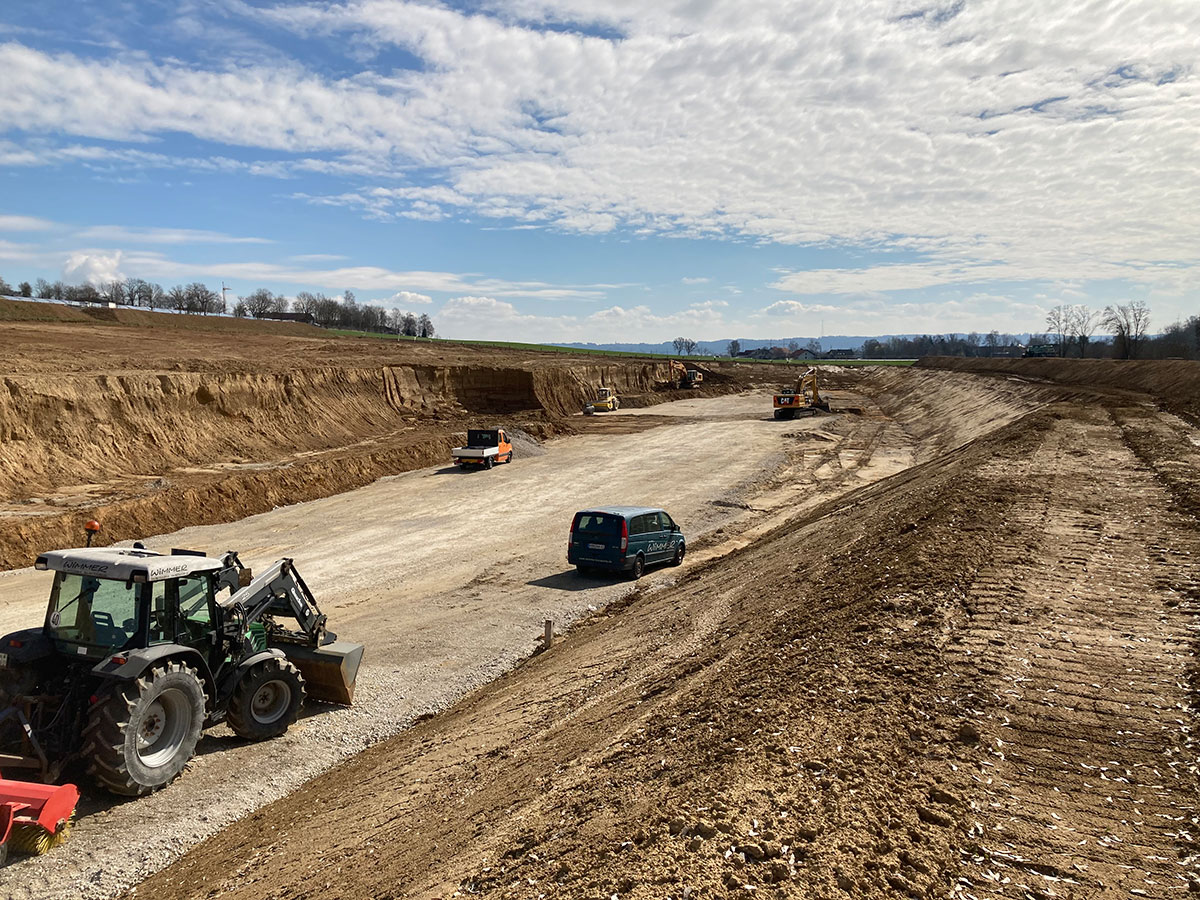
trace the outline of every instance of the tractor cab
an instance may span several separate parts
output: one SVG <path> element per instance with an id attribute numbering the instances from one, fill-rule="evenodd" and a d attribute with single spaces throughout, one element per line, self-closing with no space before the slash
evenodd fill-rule
<path id="1" fill-rule="evenodd" d="M 224 568 L 221 561 L 198 554 L 178 551 L 165 555 L 141 549 L 87 548 L 49 552 L 38 557 L 34 568 L 55 571 L 42 633 L 60 655 L 94 661 L 106 658 L 118 651 L 145 648 L 158 644 L 175 643 L 199 649 L 204 657 L 215 647 L 211 637 L 219 615 L 215 601 L 214 574 Z M 218 661 L 208 658 L 209 666 Z"/>

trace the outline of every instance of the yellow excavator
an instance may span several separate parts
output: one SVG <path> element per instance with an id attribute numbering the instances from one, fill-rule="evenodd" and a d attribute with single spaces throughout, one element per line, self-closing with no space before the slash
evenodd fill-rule
<path id="1" fill-rule="evenodd" d="M 794 387 L 774 395 L 773 402 L 775 420 L 792 419 L 799 415 L 815 415 L 822 411 L 826 412 L 830 411 L 829 403 L 820 393 L 816 367 L 811 367 L 798 378 Z"/>
<path id="2" fill-rule="evenodd" d="M 693 388 L 701 384 L 704 379 L 704 374 L 699 369 L 686 367 L 680 360 L 670 360 L 671 381 L 679 388 Z"/>

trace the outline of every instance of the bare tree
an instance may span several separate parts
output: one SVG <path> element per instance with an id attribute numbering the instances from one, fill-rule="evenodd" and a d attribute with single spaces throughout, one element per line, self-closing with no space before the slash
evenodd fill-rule
<path id="1" fill-rule="evenodd" d="M 822 352 L 822 345 L 820 341 L 815 339 L 811 339 L 805 343 L 805 348 L 815 355 L 819 356 Z"/>
<path id="2" fill-rule="evenodd" d="M 23 281 L 18 286 L 18 291 L 21 297 L 32 298 L 32 285 L 27 281 Z"/>
<path id="3" fill-rule="evenodd" d="M 53 296 L 53 286 L 43 278 L 38 278 L 35 283 L 34 289 L 37 297 L 43 299 L 51 299 Z"/>
<path id="4" fill-rule="evenodd" d="M 1150 320 L 1150 311 L 1144 301 L 1134 301 L 1130 303 L 1106 307 L 1102 316 L 1100 324 L 1114 336 L 1114 355 L 1123 359 L 1136 358 Z"/>
<path id="5" fill-rule="evenodd" d="M 739 341 L 735 339 L 730 341 L 727 346 L 727 353 L 731 358 L 737 356 L 741 351 L 741 346 Z"/>
<path id="6" fill-rule="evenodd" d="M 117 281 L 113 281 L 102 284 L 100 289 L 101 297 L 105 302 L 116 304 L 125 304 L 127 297 L 124 281 Z"/>
<path id="7" fill-rule="evenodd" d="M 694 352 L 697 345 L 695 341 L 689 338 L 683 337 L 678 337 L 672 342 L 677 355 L 690 355 Z"/>
<path id="8" fill-rule="evenodd" d="M 318 302 L 317 296 L 307 291 L 302 291 L 297 293 L 292 305 L 293 311 L 301 313 L 315 314 Z"/>
<path id="9" fill-rule="evenodd" d="M 428 315 L 422 314 L 418 320 L 418 327 L 419 337 L 426 338 L 433 338 L 435 335 L 435 329 L 433 324 Z"/>
<path id="10" fill-rule="evenodd" d="M 791 354 L 795 354 L 800 348 L 800 344 L 795 340 L 793 340 L 788 343 L 788 349 Z"/>
<path id="11" fill-rule="evenodd" d="M 1085 305 L 1079 304 L 1070 308 L 1068 314 L 1068 329 L 1073 339 L 1079 347 L 1080 358 L 1086 358 L 1087 347 L 1098 325 L 1100 314 Z"/>
<path id="12" fill-rule="evenodd" d="M 1058 351 L 1059 356 L 1066 356 L 1066 340 L 1069 329 L 1069 308 L 1061 304 L 1049 310 L 1045 319 L 1049 335 L 1057 337 Z"/>
<path id="13" fill-rule="evenodd" d="M 676 337 L 672 343 L 676 354 L 681 356 L 684 352 L 684 348 L 686 344 L 686 339 L 682 337 Z"/>
<path id="14" fill-rule="evenodd" d="M 254 318 L 260 318 L 269 313 L 276 311 L 278 307 L 278 298 L 268 289 L 259 289 L 244 297 L 239 297 L 239 301 L 243 304 L 247 313 Z"/>

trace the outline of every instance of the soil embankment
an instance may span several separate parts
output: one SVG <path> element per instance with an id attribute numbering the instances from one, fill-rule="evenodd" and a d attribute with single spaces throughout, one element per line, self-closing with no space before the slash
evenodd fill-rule
<path id="1" fill-rule="evenodd" d="M 537 438 L 571 431 L 567 420 L 603 385 L 617 389 L 626 406 L 643 406 L 675 398 L 666 362 L 502 351 L 445 344 L 336 339 L 313 327 L 158 314 L 132 310 L 88 310 L 7 301 L 0 305 L 0 337 L 7 350 L 0 382 L 0 569 L 27 564 L 40 549 L 78 543 L 81 522 L 92 516 L 103 522 L 102 542 L 162 533 L 195 524 L 229 521 L 284 505 L 350 490 L 383 476 L 439 463 L 467 428 L 507 423 Z M 712 365 L 702 396 L 738 390 L 750 369 Z M 52 320 L 31 322 L 24 306 Z"/>
<path id="2" fill-rule="evenodd" d="M 371 749 L 223 832 L 138 890 L 164 898 L 524 897 L 719 897 L 758 891 L 788 897 L 1171 897 L 1198 890 L 1195 625 L 1200 617 L 1200 535 L 1194 498 L 1200 464 L 1195 432 L 1137 398 L 1085 401 L 1079 393 L 1036 384 L 1023 410 L 974 394 L 993 422 L 960 428 L 950 447 L 882 481 L 806 509 L 743 550 L 691 568 L 675 587 L 640 591 L 577 628 L 561 644 L 465 699 L 455 708 Z M 915 372 L 917 391 L 867 375 L 882 401 L 917 418 L 955 418 L 954 373 Z M 1010 390 L 989 379 L 967 379 L 981 391 Z"/>
<path id="3" fill-rule="evenodd" d="M 1128 395 L 1140 394 L 1149 395 L 1170 411 L 1189 417 L 1194 422 L 1200 422 L 1200 362 L 1183 360 L 1132 360 L 1043 358 L 1005 359 L 945 357 L 925 357 L 918 361 L 917 367 L 982 374 L 1015 376 L 1058 384 L 1123 391 Z"/>

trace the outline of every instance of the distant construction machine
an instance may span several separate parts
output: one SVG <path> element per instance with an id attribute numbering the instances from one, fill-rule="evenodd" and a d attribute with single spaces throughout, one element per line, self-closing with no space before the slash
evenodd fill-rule
<path id="1" fill-rule="evenodd" d="M 816 367 L 811 367 L 798 378 L 794 387 L 774 395 L 773 402 L 775 420 L 792 419 L 800 415 L 812 415 L 830 411 L 829 402 L 820 394 Z"/>
<path id="2" fill-rule="evenodd" d="M 670 360 L 671 382 L 679 388 L 684 389 L 697 387 L 704 381 L 704 373 L 698 369 L 686 367 L 683 363 L 677 360 Z"/>
<path id="3" fill-rule="evenodd" d="M 256 578 L 231 550 L 221 560 L 193 551 L 154 552 L 136 544 L 130 549 L 81 547 L 38 555 L 34 568 L 54 573 L 44 625 L 0 638 L 0 761 L 7 773 L 21 769 L 29 777 L 52 783 L 70 763 L 82 763 L 100 787 L 119 795 L 138 796 L 161 788 L 176 778 L 192 757 L 203 728 L 224 720 L 243 739 L 264 740 L 283 734 L 296 721 L 305 698 L 349 706 L 364 646 L 340 641 L 326 630 L 326 618 L 290 559 L 280 559 Z"/>
<path id="4" fill-rule="evenodd" d="M 597 394 L 597 398 L 591 404 L 594 411 L 604 411 L 609 412 L 619 410 L 620 402 L 615 390 L 607 387 L 599 387 Z"/>

